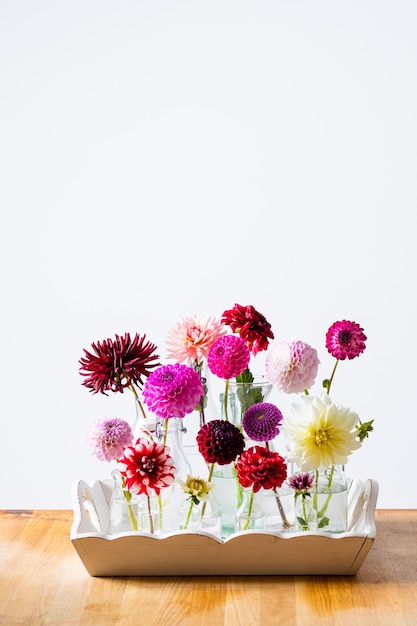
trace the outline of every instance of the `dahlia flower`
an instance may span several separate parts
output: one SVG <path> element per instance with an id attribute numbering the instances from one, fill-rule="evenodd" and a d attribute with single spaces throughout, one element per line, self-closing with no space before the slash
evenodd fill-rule
<path id="1" fill-rule="evenodd" d="M 254 357 L 258 352 L 268 349 L 269 339 L 274 339 L 274 335 L 271 329 L 271 325 L 267 322 L 266 318 L 251 305 L 243 306 L 236 303 L 232 309 L 224 311 L 222 318 L 222 323 L 230 326 L 232 332 L 237 333 L 247 344 Z"/>
<path id="2" fill-rule="evenodd" d="M 296 393 L 304 391 L 308 389 L 314 384 L 320 362 L 317 355 L 317 351 L 308 344 L 298 340 L 290 339 L 285 339 L 275 343 L 270 349 L 265 361 L 265 369 L 268 380 L 272 383 L 277 386 L 279 390 L 288 393 Z"/>
<path id="3" fill-rule="evenodd" d="M 113 460 L 116 460 L 122 456 L 125 447 L 131 445 L 133 440 L 133 434 L 130 426 L 125 420 L 115 417 L 111 418 L 98 419 L 93 423 L 88 432 L 88 439 L 92 454 L 100 460 L 109 462 Z"/>
<path id="4" fill-rule="evenodd" d="M 275 438 L 280 432 L 279 426 L 282 421 L 283 416 L 278 407 L 270 403 L 259 403 L 251 406 L 244 414 L 242 423 L 244 430 L 249 438 L 255 441 L 269 441 Z"/>
<path id="5" fill-rule="evenodd" d="M 346 320 L 342 320 L 334 323 L 328 330 L 326 334 L 326 348 L 330 354 L 339 360 L 352 359 L 359 356 L 366 348 L 365 342 L 367 338 L 359 324 Z"/>
<path id="6" fill-rule="evenodd" d="M 179 479 L 177 481 L 185 494 L 189 496 L 188 499 L 192 501 L 192 503 L 198 505 L 202 501 L 207 501 L 209 497 L 209 493 L 214 485 L 211 483 L 201 478 L 197 477 L 193 477 L 188 475 L 185 482 Z"/>
<path id="7" fill-rule="evenodd" d="M 185 362 L 190 366 L 194 363 L 200 363 L 207 357 L 208 351 L 212 344 L 221 336 L 225 334 L 226 330 L 219 320 L 212 317 L 202 318 L 196 315 L 189 317 L 184 318 L 173 327 L 169 331 L 166 343 L 168 351 L 167 358 L 171 358 L 178 362 Z"/>
<path id="8" fill-rule="evenodd" d="M 223 420 L 213 420 L 208 422 L 198 431 L 196 439 L 199 451 L 202 455 L 206 463 L 222 465 L 226 465 L 234 461 L 239 454 L 244 450 L 245 444 L 244 437 L 239 428 L 230 422 Z"/>
<path id="9" fill-rule="evenodd" d="M 261 488 L 266 489 L 275 489 L 281 487 L 287 476 L 287 466 L 285 460 L 277 452 L 271 451 L 267 448 L 256 445 L 243 452 L 240 456 L 236 463 L 236 471 L 239 482 L 244 488 L 252 487 L 253 492 L 257 493 Z"/>
<path id="10" fill-rule="evenodd" d="M 192 412 L 204 394 L 204 388 L 198 374 L 190 367 L 186 365 L 176 363 L 174 364 L 162 365 L 150 375 L 147 379 L 143 389 L 143 401 L 149 408 L 153 412 L 160 418 L 164 419 L 174 417 L 183 417 L 187 414 Z"/>
<path id="11" fill-rule="evenodd" d="M 213 343 L 208 352 L 207 361 L 208 366 L 211 372 L 221 378 L 226 379 L 234 378 L 243 372 L 247 368 L 250 358 L 250 351 L 244 340 L 235 335 L 226 335 L 220 337 Z"/>
<path id="12" fill-rule="evenodd" d="M 145 439 L 137 439 L 135 446 L 128 446 L 124 451 L 124 456 L 120 459 L 118 464 L 121 475 L 124 477 L 126 490 L 135 495 L 144 494 L 148 496 L 159 495 L 162 489 L 171 485 L 175 479 L 174 473 L 175 469 L 173 459 L 169 454 L 170 448 L 159 443 Z"/>
<path id="13" fill-rule="evenodd" d="M 292 446 L 293 459 L 303 471 L 324 469 L 329 466 L 338 464 L 343 465 L 347 463 L 348 456 L 362 445 L 357 438 L 358 415 L 348 408 L 335 406 L 327 394 L 323 394 L 319 397 L 307 396 L 300 396 L 300 403 L 292 405 L 293 414 L 287 418 L 283 427 L 288 435 Z"/>
<path id="14" fill-rule="evenodd" d="M 148 377 L 152 369 L 158 366 L 158 355 L 155 354 L 156 346 L 146 339 L 146 335 L 140 336 L 137 332 L 132 340 L 128 332 L 123 336 L 115 335 L 115 339 L 108 339 L 92 343 L 93 353 L 84 349 L 85 356 L 78 361 L 81 365 L 79 370 L 81 375 L 86 377 L 82 384 L 88 388 L 92 393 L 101 393 L 105 395 L 107 391 L 116 392 L 123 392 L 125 388 L 136 385 L 140 388 L 143 383 L 142 377 Z"/>
<path id="15" fill-rule="evenodd" d="M 295 491 L 296 495 L 304 495 L 308 493 L 312 487 L 314 483 L 314 474 L 306 472 L 308 473 L 301 473 L 290 477 L 288 481 L 288 485 Z"/>

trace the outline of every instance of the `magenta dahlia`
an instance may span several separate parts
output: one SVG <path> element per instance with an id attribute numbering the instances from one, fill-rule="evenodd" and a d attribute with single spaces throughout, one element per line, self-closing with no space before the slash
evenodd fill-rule
<path id="1" fill-rule="evenodd" d="M 122 455 L 125 447 L 131 445 L 133 440 L 133 434 L 130 426 L 125 420 L 116 417 L 112 418 L 106 418 L 97 420 L 93 423 L 88 432 L 88 441 L 90 445 L 91 453 L 101 461 L 110 461 L 119 459 Z"/>
<path id="2" fill-rule="evenodd" d="M 133 340 L 128 332 L 123 336 L 115 335 L 115 339 L 108 339 L 92 343 L 93 353 L 84 349 L 85 356 L 80 359 L 80 374 L 86 378 L 82 384 L 95 394 L 99 392 L 105 395 L 107 391 L 116 392 L 123 392 L 125 388 L 133 385 L 142 386 L 144 377 L 148 377 L 152 369 L 158 366 L 158 355 L 155 354 L 156 346 L 146 339 L 146 335 L 141 336 L 136 333 Z"/>
<path id="3" fill-rule="evenodd" d="M 271 326 L 264 316 L 260 313 L 251 305 L 243 306 L 236 303 L 232 309 L 224 311 L 222 318 L 222 323 L 228 325 L 234 333 L 237 333 L 247 344 L 254 357 L 258 352 L 268 349 L 269 340 L 274 339 L 274 335 L 271 329 Z"/>
<path id="4" fill-rule="evenodd" d="M 226 379 L 234 378 L 246 370 L 250 360 L 250 351 L 244 340 L 235 335 L 226 335 L 217 339 L 212 345 L 208 353 L 207 362 L 209 368 L 211 372 L 221 378 Z"/>
<path id="5" fill-rule="evenodd" d="M 366 348 L 365 342 L 367 338 L 359 324 L 351 321 L 343 320 L 334 323 L 328 330 L 326 334 L 326 348 L 330 354 L 339 360 L 352 359 L 360 355 Z"/>
<path id="6" fill-rule="evenodd" d="M 136 495 L 143 494 L 149 496 L 158 495 L 162 489 L 171 485 L 175 479 L 175 468 L 173 460 L 169 453 L 169 447 L 159 443 L 145 439 L 138 439 L 135 445 L 125 448 L 124 455 L 118 464 L 121 475 L 125 478 L 125 487 L 131 493 Z"/>
<path id="7" fill-rule="evenodd" d="M 270 403 L 259 403 L 251 406 L 244 414 L 242 424 L 247 436 L 254 441 L 269 441 L 273 439 L 278 435 L 280 431 L 279 427 L 284 417 L 278 407 Z"/>
<path id="8" fill-rule="evenodd" d="M 204 425 L 197 434 L 196 439 L 199 451 L 202 455 L 206 463 L 222 465 L 226 465 L 234 461 L 242 452 L 245 446 L 245 441 L 240 429 L 229 421 L 221 420 L 212 420 Z"/>
<path id="9" fill-rule="evenodd" d="M 147 379 L 143 389 L 143 401 L 149 408 L 153 412 L 160 418 L 164 419 L 174 417 L 182 418 L 187 414 L 192 412 L 199 403 L 201 398 L 204 394 L 204 387 L 198 374 L 190 367 L 184 364 L 175 363 L 161 366 L 150 375 Z"/>
<path id="10" fill-rule="evenodd" d="M 287 476 L 287 466 L 285 460 L 277 452 L 271 451 L 268 448 L 259 446 L 254 446 L 243 452 L 242 453 L 236 463 L 236 469 L 239 482 L 245 488 L 251 487 L 254 493 L 258 492 L 261 488 L 266 489 L 275 489 L 281 487 Z"/>

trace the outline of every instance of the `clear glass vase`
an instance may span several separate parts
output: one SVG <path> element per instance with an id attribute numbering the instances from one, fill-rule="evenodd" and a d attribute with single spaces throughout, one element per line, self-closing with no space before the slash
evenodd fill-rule
<path id="1" fill-rule="evenodd" d="M 221 538 L 221 510 L 220 505 L 214 493 L 210 492 L 206 500 L 200 501 L 198 505 L 192 502 L 189 497 L 184 498 L 180 513 L 181 530 L 202 530 Z"/>
<path id="2" fill-rule="evenodd" d="M 294 519 L 294 531 L 317 531 L 317 511 L 313 505 L 313 496 L 309 493 L 295 493 L 294 498 L 294 508 L 295 512 Z"/>
<path id="3" fill-rule="evenodd" d="M 237 424 L 240 428 L 242 424 L 243 416 L 248 409 L 255 404 L 266 402 L 268 397 L 272 390 L 273 385 L 264 378 L 260 377 L 255 377 L 254 381 L 245 383 L 237 382 L 233 380 L 229 381 L 229 393 L 234 395 L 237 409 Z"/>
<path id="4" fill-rule="evenodd" d="M 169 446 L 169 453 L 173 460 L 175 468 L 175 482 L 170 486 L 162 489 L 158 499 L 161 522 L 164 531 L 170 532 L 179 530 L 181 526 L 180 513 L 183 497 L 183 491 L 177 481 L 179 479 L 185 482 L 187 478 L 192 472 L 190 463 L 185 454 L 182 438 L 185 430 L 182 418 L 169 418 L 165 420 L 161 419 L 157 420 L 155 432 L 155 436 L 158 442 Z"/>
<path id="5" fill-rule="evenodd" d="M 317 518 L 317 529 L 319 530 L 338 533 L 347 531 L 348 522 L 347 483 L 344 466 L 338 465 L 334 465 L 322 470 L 316 470 L 315 475 L 315 482 L 311 491 L 314 509 L 316 510 Z"/>
<path id="6" fill-rule="evenodd" d="M 257 530 L 261 530 L 265 528 L 265 515 L 257 500 L 257 494 L 254 493 L 252 489 L 244 489 L 243 494 L 243 501 L 236 513 L 236 531 Z"/>
<path id="7" fill-rule="evenodd" d="M 233 462 L 226 465 L 221 465 L 215 464 L 211 480 L 214 484 L 214 494 L 220 506 L 221 512 L 221 524 L 222 528 L 221 532 L 223 539 L 236 531 L 236 512 L 243 501 L 243 487 L 239 484 Z"/>
<path id="8" fill-rule="evenodd" d="M 114 469 L 111 474 L 113 481 L 113 487 L 110 504 L 108 533 L 113 534 L 128 532 L 135 532 L 139 530 L 140 521 L 141 517 L 143 504 L 142 499 L 138 496 L 133 495 L 124 489 L 123 484 L 123 479 L 118 469 Z"/>

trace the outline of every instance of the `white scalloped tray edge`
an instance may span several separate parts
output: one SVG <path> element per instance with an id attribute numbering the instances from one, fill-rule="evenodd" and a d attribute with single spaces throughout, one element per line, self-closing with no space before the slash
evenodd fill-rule
<path id="1" fill-rule="evenodd" d="M 203 531 L 181 531 L 160 536 L 131 532 L 110 535 L 102 532 L 108 527 L 112 480 L 106 479 L 89 484 L 82 480 L 76 481 L 72 488 L 74 516 L 70 534 L 71 541 L 89 574 L 93 576 L 254 575 L 356 575 L 372 546 L 376 536 L 374 516 L 379 487 L 375 480 L 369 479 L 363 482 L 350 478 L 348 496 L 348 532 L 338 534 L 321 531 L 295 533 L 291 532 L 249 531 L 238 532 L 222 540 Z"/>

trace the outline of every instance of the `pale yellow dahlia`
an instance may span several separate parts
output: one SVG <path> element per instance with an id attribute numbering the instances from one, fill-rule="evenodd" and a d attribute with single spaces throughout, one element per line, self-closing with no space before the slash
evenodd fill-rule
<path id="1" fill-rule="evenodd" d="M 284 428 L 289 438 L 292 451 L 292 459 L 304 471 L 316 469 L 323 469 L 332 465 L 345 465 L 349 455 L 362 445 L 358 439 L 356 426 L 359 420 L 359 416 L 348 408 L 335 406 L 327 394 L 323 394 L 319 397 L 307 396 L 302 396 L 299 403 L 292 405 L 293 414 L 286 421 Z"/>
<path id="2" fill-rule="evenodd" d="M 176 480 L 180 485 L 182 489 L 189 497 L 189 498 L 193 503 L 198 505 L 200 501 L 207 501 L 208 499 L 209 493 L 212 488 L 215 485 L 201 478 L 188 475 L 185 482 L 179 479 Z"/>

